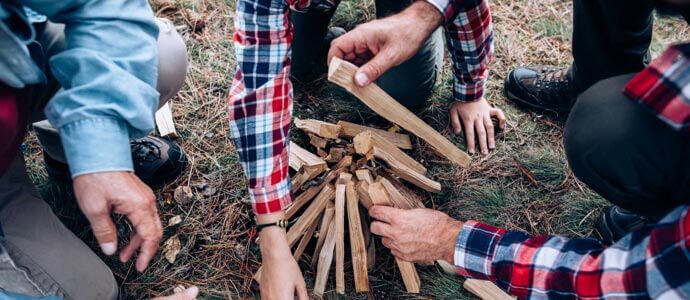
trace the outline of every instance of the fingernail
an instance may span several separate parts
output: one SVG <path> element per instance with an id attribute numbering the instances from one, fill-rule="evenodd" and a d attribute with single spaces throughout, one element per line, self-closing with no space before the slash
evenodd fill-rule
<path id="1" fill-rule="evenodd" d="M 196 298 L 199 292 L 199 291 L 198 287 L 194 286 L 190 287 L 191 288 L 186 289 L 186 293 L 189 297 L 194 298 Z"/>
<path id="2" fill-rule="evenodd" d="M 101 243 L 100 246 L 102 250 L 106 255 L 110 255 L 114 254 L 116 250 L 116 246 L 114 242 L 113 244 L 112 242 L 110 243 Z"/>
<path id="3" fill-rule="evenodd" d="M 369 79 L 367 75 L 363 73 L 359 72 L 358 72 L 355 77 L 355 79 L 358 85 L 363 86 L 365 86 L 369 84 Z"/>

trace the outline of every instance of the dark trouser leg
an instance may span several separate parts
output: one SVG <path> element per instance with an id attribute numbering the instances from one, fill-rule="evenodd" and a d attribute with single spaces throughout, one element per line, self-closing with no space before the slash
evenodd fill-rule
<path id="1" fill-rule="evenodd" d="M 690 156 L 690 139 L 685 135 L 674 131 L 642 106 L 631 101 L 620 92 L 633 75 L 629 74 L 610 78 L 599 82 L 580 95 L 568 119 L 564 136 L 566 152 L 570 166 L 577 177 L 595 191 L 614 204 L 638 214 L 654 218 L 662 216 L 679 204 L 690 202 Z"/>
<path id="2" fill-rule="evenodd" d="M 576 94 L 580 93 L 599 81 L 614 76 L 638 72 L 645 66 L 648 50 L 652 35 L 652 20 L 653 5 L 651 0 L 574 0 L 574 7 L 573 50 L 574 62 L 571 71 L 571 75 L 574 80 Z"/>
<path id="3" fill-rule="evenodd" d="M 377 82 L 390 95 L 408 108 L 419 108 L 424 106 L 427 99 L 432 93 L 436 78 L 437 71 L 441 67 L 443 55 L 443 43 L 441 34 L 438 30 L 430 39 L 426 41 L 417 54 L 407 61 L 385 73 Z M 294 34 L 292 48 L 292 62 L 291 73 L 298 79 L 303 79 L 310 70 L 317 69 L 321 66 L 325 66 L 325 62 L 314 61 L 322 57 L 319 54 L 323 40 L 327 32 L 329 23 L 335 11 L 323 12 L 311 10 L 305 13 L 291 12 L 291 21 L 294 27 Z M 381 18 L 401 11 L 412 2 L 408 0 L 376 0 L 377 17 Z"/>

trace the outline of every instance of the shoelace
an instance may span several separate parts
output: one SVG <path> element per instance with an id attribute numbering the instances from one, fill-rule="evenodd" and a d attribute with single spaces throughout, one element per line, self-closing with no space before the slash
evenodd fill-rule
<path id="1" fill-rule="evenodd" d="M 544 89 L 551 90 L 561 90 L 569 88 L 570 83 L 567 79 L 567 69 L 554 69 L 549 68 L 542 70 L 538 76 L 537 82 L 537 86 L 541 88 L 542 84 Z"/>
<path id="2" fill-rule="evenodd" d="M 131 142 L 135 150 L 133 151 L 136 159 L 141 163 L 145 161 L 150 162 L 155 161 L 160 159 L 160 148 L 152 142 L 145 140 L 136 140 Z"/>

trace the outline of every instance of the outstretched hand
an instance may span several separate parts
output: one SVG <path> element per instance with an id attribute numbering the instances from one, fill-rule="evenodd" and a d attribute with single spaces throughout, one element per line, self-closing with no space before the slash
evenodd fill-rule
<path id="1" fill-rule="evenodd" d="M 140 249 L 135 268 L 142 273 L 155 255 L 162 235 L 162 227 L 156 206 L 155 197 L 150 188 L 131 172 L 117 171 L 119 172 L 106 172 L 81 175 L 74 178 L 73 185 L 77 202 L 80 208 L 90 222 L 93 232 L 103 251 L 106 255 L 113 255 L 117 249 L 117 231 L 111 216 L 112 213 L 123 215 L 129 220 L 134 228 L 134 232 L 129 244 L 120 252 L 120 260 L 125 263 Z"/>
<path id="2" fill-rule="evenodd" d="M 491 119 L 495 117 L 498 121 L 498 129 L 505 129 L 506 119 L 505 115 L 501 109 L 492 107 L 483 97 L 481 99 L 474 102 L 460 102 L 456 101 L 451 104 L 449 111 L 449 117 L 452 128 L 455 134 L 459 134 L 464 131 L 468 152 L 472 154 L 476 152 L 476 144 L 479 143 L 479 148 L 482 154 L 487 154 L 496 147 L 495 140 L 495 133 L 496 129 Z"/>
<path id="3" fill-rule="evenodd" d="M 413 56 L 436 28 L 442 23 L 442 17 L 439 10 L 424 1 L 417 1 L 401 13 L 385 18 L 372 21 L 358 26 L 353 30 L 334 40 L 328 54 L 328 62 L 333 57 L 338 57 L 356 65 L 361 66 L 355 76 L 355 82 L 360 86 L 365 86 L 374 81 L 391 68 L 401 64 Z"/>

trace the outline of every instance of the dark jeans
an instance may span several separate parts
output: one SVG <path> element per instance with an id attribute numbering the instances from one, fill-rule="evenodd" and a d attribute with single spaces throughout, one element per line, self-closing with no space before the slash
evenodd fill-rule
<path id="1" fill-rule="evenodd" d="M 570 166 L 577 177 L 595 191 L 614 204 L 639 214 L 654 218 L 662 216 L 678 205 L 690 201 L 690 137 L 674 131 L 641 105 L 635 103 L 622 94 L 623 88 L 633 75 L 645 67 L 652 34 L 652 2 L 643 0 L 574 0 L 573 56 L 575 61 L 570 71 L 579 95 L 567 121 L 564 138 L 566 152 Z"/>
<path id="2" fill-rule="evenodd" d="M 423 107 L 431 94 L 436 80 L 436 75 L 442 64 L 443 56 L 443 44 L 441 32 L 437 30 L 430 39 L 425 42 L 417 54 L 402 64 L 386 72 L 377 82 L 381 88 L 406 107 L 415 109 Z M 328 26 L 335 10 L 327 12 L 312 10 L 302 13 L 293 11 L 290 16 L 291 21 L 294 27 L 294 35 L 292 45 L 292 63 L 291 72 L 294 77 L 301 79 L 313 69 L 318 69 L 319 64 L 325 65 L 325 56 L 321 55 L 323 42 L 328 30 Z M 401 11 L 411 4 L 413 0 L 376 0 L 376 10 L 377 18 L 381 18 Z"/>

